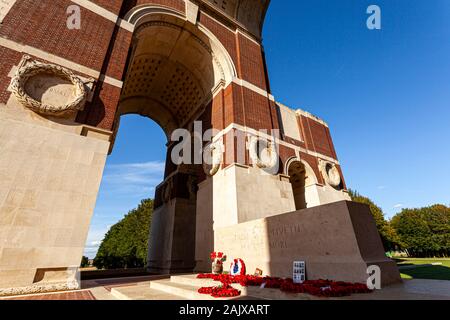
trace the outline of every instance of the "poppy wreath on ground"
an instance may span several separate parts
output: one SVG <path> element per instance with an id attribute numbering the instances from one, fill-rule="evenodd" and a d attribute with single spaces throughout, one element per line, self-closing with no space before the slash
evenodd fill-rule
<path id="1" fill-rule="evenodd" d="M 365 293 L 370 293 L 373 291 L 368 288 L 366 284 L 358 283 L 338 282 L 327 280 L 310 280 L 300 284 L 294 283 L 292 279 L 285 279 L 268 277 L 246 276 L 216 275 L 210 274 L 202 274 L 198 275 L 198 279 L 210 279 L 221 282 L 225 285 L 227 289 L 232 288 L 230 284 L 237 283 L 244 287 L 253 286 L 261 286 L 263 283 L 265 288 L 270 288 L 279 289 L 284 292 L 289 293 L 303 293 L 321 297 L 338 297 L 347 296 L 352 294 Z M 208 293 L 199 291 L 207 291 L 208 288 L 202 288 L 198 291 L 201 293 Z"/>
<path id="2" fill-rule="evenodd" d="M 213 287 L 203 287 L 198 290 L 199 294 L 208 294 L 215 298 L 235 297 L 240 296 L 241 292 L 238 290 L 232 287 L 230 283 L 222 283 L 222 285 L 221 286 Z"/>

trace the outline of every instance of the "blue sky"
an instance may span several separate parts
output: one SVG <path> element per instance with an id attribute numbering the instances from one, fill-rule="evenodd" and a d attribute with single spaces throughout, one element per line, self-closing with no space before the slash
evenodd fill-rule
<path id="1" fill-rule="evenodd" d="M 272 92 L 277 100 L 289 106 L 306 110 L 328 121 L 348 186 L 371 198 L 382 207 L 388 218 L 405 207 L 418 207 L 436 203 L 450 204 L 450 142 L 450 0 L 371 0 L 273 0 L 265 22 L 264 41 Z M 93 257 L 99 244 L 108 228 L 119 220 L 143 198 L 153 197 L 154 187 L 162 180 L 165 156 L 165 137 L 158 125 L 151 120 L 136 116 L 125 116 L 122 120 L 114 151 L 108 160 L 87 244 L 86 254 Z M 380 6 L 382 13 L 382 29 L 370 31 L 366 28 L 367 7 L 373 4 Z"/>

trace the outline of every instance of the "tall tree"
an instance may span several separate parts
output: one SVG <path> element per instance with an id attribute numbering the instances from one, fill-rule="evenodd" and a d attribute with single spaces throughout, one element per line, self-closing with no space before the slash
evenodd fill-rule
<path id="1" fill-rule="evenodd" d="M 83 256 L 81 262 L 81 268 L 84 268 L 89 267 L 89 258 L 85 256 Z"/>
<path id="2" fill-rule="evenodd" d="M 450 255 L 450 208 L 443 205 L 433 205 L 433 206 L 415 209 L 404 209 L 392 219 L 392 225 L 396 230 L 405 248 L 410 256 L 419 257 L 446 257 Z"/>
<path id="3" fill-rule="evenodd" d="M 396 249 L 401 246 L 401 242 L 395 230 L 386 219 L 384 214 L 381 208 L 375 204 L 372 200 L 367 197 L 361 195 L 357 192 L 353 190 L 350 190 L 349 193 L 353 201 L 365 204 L 369 206 L 382 240 L 385 251 L 391 251 Z"/>
<path id="4" fill-rule="evenodd" d="M 131 210 L 121 221 L 111 227 L 101 244 L 97 254 L 94 260 L 94 266 L 100 269 L 135 268 L 144 267 L 147 261 L 148 241 L 153 209 L 153 200 L 147 199 L 142 201 L 140 205 L 135 209 Z"/>

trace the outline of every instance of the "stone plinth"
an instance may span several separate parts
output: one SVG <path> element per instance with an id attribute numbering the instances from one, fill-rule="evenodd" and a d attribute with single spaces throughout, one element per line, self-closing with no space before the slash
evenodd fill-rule
<path id="1" fill-rule="evenodd" d="M 306 261 L 307 279 L 327 279 L 340 281 L 359 282 L 366 283 L 368 278 L 367 269 L 369 265 L 378 265 L 381 269 L 382 286 L 400 282 L 400 275 L 395 263 L 386 257 L 384 251 L 381 240 L 368 206 L 348 201 L 339 202 L 294 212 L 265 218 L 215 230 L 215 250 L 226 252 L 229 258 L 242 258 L 247 266 L 247 273 L 252 274 L 256 268 L 262 269 L 265 275 L 284 277 L 292 277 L 293 269 L 293 261 Z"/>

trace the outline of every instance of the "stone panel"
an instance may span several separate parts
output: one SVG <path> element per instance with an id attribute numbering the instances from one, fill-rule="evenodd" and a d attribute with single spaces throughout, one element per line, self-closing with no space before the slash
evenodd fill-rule
<path id="1" fill-rule="evenodd" d="M 298 125 L 297 115 L 295 111 L 289 108 L 282 105 L 279 105 L 280 114 L 283 132 L 284 135 L 291 138 L 301 141 L 302 139 L 300 132 L 300 129 Z"/>
<path id="2" fill-rule="evenodd" d="M 293 271 L 293 261 L 306 261 L 307 279 L 328 279 L 333 280 L 366 283 L 368 278 L 367 269 L 368 265 L 379 265 L 382 271 L 382 284 L 387 285 L 400 282 L 400 275 L 394 262 L 385 256 L 383 246 L 374 221 L 367 206 L 349 202 L 343 201 L 336 203 L 253 221 L 215 230 L 215 236 L 214 245 L 216 250 L 226 252 L 231 259 L 241 258 L 245 261 L 248 273 L 252 273 L 257 268 L 262 269 L 265 275 L 280 277 L 292 277 Z"/>
<path id="3" fill-rule="evenodd" d="M 55 120 L 50 121 L 23 107 L 12 96 L 7 105 L 0 105 L 0 149 L 2 153 L 0 160 L 0 222 L 1 233 L 0 258 L 0 290 L 10 286 L 25 287 L 36 285 L 35 276 L 38 268 L 63 268 L 78 266 L 83 252 L 91 217 L 93 212 L 109 146 L 108 136 L 101 139 L 92 137 L 79 126 L 67 126 Z M 39 286 L 46 285 L 44 281 L 39 281 Z"/>

